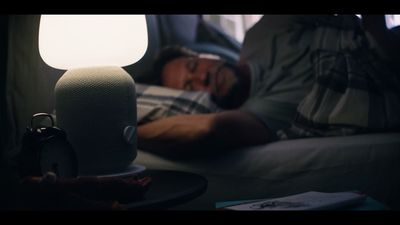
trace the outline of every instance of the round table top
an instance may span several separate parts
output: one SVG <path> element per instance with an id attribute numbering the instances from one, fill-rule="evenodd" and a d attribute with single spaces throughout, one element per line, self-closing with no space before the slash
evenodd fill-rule
<path id="1" fill-rule="evenodd" d="M 149 176 L 153 179 L 148 190 L 145 195 L 143 200 L 136 201 L 132 203 L 125 204 L 128 209 L 164 209 L 185 203 L 201 195 L 206 191 L 208 182 L 203 176 L 189 172 L 165 170 L 153 170 L 149 169 L 137 175 L 139 177 Z"/>

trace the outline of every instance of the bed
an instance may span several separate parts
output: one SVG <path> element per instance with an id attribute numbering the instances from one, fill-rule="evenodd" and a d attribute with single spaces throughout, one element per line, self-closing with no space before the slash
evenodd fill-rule
<path id="1" fill-rule="evenodd" d="M 150 169 L 157 169 L 176 170 L 194 172 L 205 176 L 209 182 L 208 190 L 203 196 L 177 209 L 213 209 L 216 202 L 225 201 L 277 197 L 309 191 L 335 192 L 356 190 L 365 193 L 392 208 L 398 208 L 400 197 L 400 181 L 398 172 L 400 168 L 400 133 L 376 133 L 370 134 L 317 138 L 304 138 L 279 141 L 264 145 L 223 152 L 182 159 L 170 158 L 139 150 L 138 155 L 134 163 L 142 165 Z M 149 85 L 137 84 L 137 94 L 138 122 L 146 122 L 182 113 L 186 114 L 207 113 L 221 111 L 210 99 L 207 93 L 201 92 L 190 92 Z"/>

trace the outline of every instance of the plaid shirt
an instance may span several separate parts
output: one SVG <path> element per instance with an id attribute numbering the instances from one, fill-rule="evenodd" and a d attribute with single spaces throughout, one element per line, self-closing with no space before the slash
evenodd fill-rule
<path id="1" fill-rule="evenodd" d="M 312 59 L 314 66 L 314 70 L 316 77 L 316 81 L 311 91 L 302 101 L 298 106 L 296 116 L 290 128 L 278 131 L 277 134 L 280 139 L 290 139 L 294 138 L 349 135 L 372 132 L 397 131 L 400 127 L 400 74 L 389 68 L 389 66 L 380 60 L 367 45 L 361 45 L 355 48 L 343 50 L 331 51 L 316 51 Z"/>

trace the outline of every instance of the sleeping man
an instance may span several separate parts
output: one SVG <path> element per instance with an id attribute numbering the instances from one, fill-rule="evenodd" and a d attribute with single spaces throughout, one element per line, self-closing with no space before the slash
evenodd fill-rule
<path id="1" fill-rule="evenodd" d="M 161 75 L 161 84 L 166 87 L 190 91 L 204 91 L 210 93 L 215 103 L 225 110 L 221 112 L 190 115 L 178 115 L 160 119 L 138 126 L 138 143 L 140 149 L 162 154 L 176 154 L 180 155 L 198 150 L 203 152 L 208 151 L 237 148 L 268 143 L 279 139 L 278 132 L 290 128 L 295 120 L 299 118 L 298 105 L 311 92 L 320 73 L 319 66 L 321 52 L 348 52 L 365 47 L 367 39 L 361 25 L 360 19 L 353 15 L 341 16 L 327 15 L 323 16 L 309 15 L 273 15 L 262 17 L 246 34 L 238 63 L 234 65 L 206 55 L 198 54 L 187 49 L 179 47 L 172 47 L 162 52 L 156 64 L 155 69 Z M 326 70 L 331 71 L 327 66 Z"/>

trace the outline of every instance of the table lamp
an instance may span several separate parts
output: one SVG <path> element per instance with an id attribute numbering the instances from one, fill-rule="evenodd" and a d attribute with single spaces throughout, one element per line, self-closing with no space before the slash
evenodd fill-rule
<path id="1" fill-rule="evenodd" d="M 109 174 L 121 172 L 130 166 L 137 155 L 136 144 L 136 95 L 134 79 L 121 67 L 136 63 L 146 52 L 148 42 L 146 20 L 144 15 L 42 15 L 40 20 L 39 35 L 39 51 L 42 58 L 49 66 L 66 71 L 58 81 L 55 87 L 55 105 L 57 126 L 66 131 L 67 137 L 75 151 L 78 159 L 80 175 L 88 175 Z"/>

